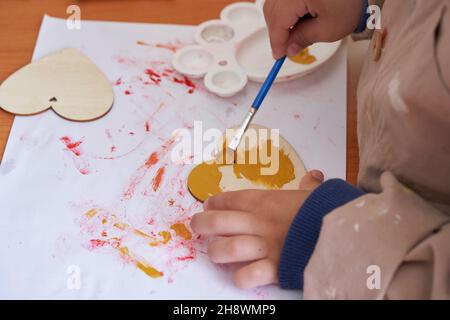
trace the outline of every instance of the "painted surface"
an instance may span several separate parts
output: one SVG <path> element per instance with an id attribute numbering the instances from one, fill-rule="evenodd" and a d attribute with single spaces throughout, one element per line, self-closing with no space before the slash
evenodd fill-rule
<path id="1" fill-rule="evenodd" d="M 278 153 L 278 171 L 272 175 L 266 175 L 262 174 L 262 169 L 271 167 L 271 160 L 267 163 L 262 163 L 259 155 L 260 151 L 260 146 L 256 150 L 246 150 L 240 155 L 234 154 L 234 164 L 229 164 L 233 166 L 233 170 L 228 172 L 238 179 L 244 179 L 262 186 L 267 189 L 279 189 L 296 178 L 295 173 L 294 166 L 291 160 L 284 151 L 274 147 L 274 152 Z M 200 201 L 204 202 L 209 197 L 223 192 L 221 185 L 223 174 L 219 169 L 227 164 L 207 163 L 202 163 L 194 168 L 191 172 L 188 178 L 188 187 L 193 196 Z M 269 140 L 261 146 L 264 150 L 271 150 L 271 140 Z M 256 154 L 256 162 L 252 163 L 250 154 Z M 224 158 L 226 157 L 225 152 L 222 152 Z M 222 158 L 222 163 L 227 161 Z M 238 158 L 243 159 L 237 162 Z"/>

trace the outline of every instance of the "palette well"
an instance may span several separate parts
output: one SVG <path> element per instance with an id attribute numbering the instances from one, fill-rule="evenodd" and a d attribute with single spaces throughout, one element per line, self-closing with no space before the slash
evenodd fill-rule
<path id="1" fill-rule="evenodd" d="M 177 51 L 172 60 L 173 67 L 181 73 L 194 78 L 204 78 L 205 87 L 211 92 L 223 97 L 233 96 L 244 88 L 249 80 L 263 82 L 274 62 L 267 29 L 262 10 L 263 1 L 256 1 L 255 3 L 243 2 L 234 3 L 224 8 L 220 15 L 220 19 L 207 21 L 198 26 L 194 37 L 197 44 L 187 46 Z M 298 78 L 307 74 L 331 58 L 336 53 L 341 41 L 330 43 L 318 43 L 311 46 L 298 55 L 286 61 L 277 78 L 277 82 L 286 81 Z"/>
<path id="2" fill-rule="evenodd" d="M 203 202 L 210 197 L 224 192 L 251 189 L 276 190 L 294 190 L 298 188 L 301 178 L 305 173 L 305 168 L 300 158 L 291 145 L 282 137 L 278 134 L 278 141 L 272 138 L 272 129 L 257 125 L 251 125 L 243 139 L 243 142 L 232 160 L 226 157 L 226 153 L 222 153 L 222 157 L 202 163 L 193 168 L 188 178 L 188 189 L 196 199 Z M 255 136 L 257 139 L 248 139 Z"/>

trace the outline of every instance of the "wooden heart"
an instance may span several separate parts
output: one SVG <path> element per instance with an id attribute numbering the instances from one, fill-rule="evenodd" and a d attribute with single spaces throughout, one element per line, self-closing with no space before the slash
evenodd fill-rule
<path id="1" fill-rule="evenodd" d="M 300 180 L 305 173 L 305 168 L 300 158 L 293 148 L 283 137 L 279 135 L 278 144 L 271 149 L 271 129 L 257 125 L 252 125 L 244 136 L 243 141 L 250 135 L 252 129 L 257 132 L 258 140 L 247 140 L 251 143 L 244 144 L 245 148 L 240 148 L 232 161 L 226 162 L 224 158 L 219 161 L 208 161 L 196 166 L 191 172 L 188 178 L 188 188 L 193 196 L 198 200 L 202 202 L 211 196 L 224 192 L 248 189 L 283 190 L 293 190 L 298 189 Z M 268 161 L 261 161 L 260 150 L 271 150 L 279 157 L 273 157 L 274 153 L 271 154 L 264 151 L 263 154 L 269 154 Z M 260 129 L 267 130 L 267 139 L 264 138 L 260 139 L 259 132 Z M 273 167 L 273 172 L 262 172 L 261 169 L 270 169 L 276 158 L 278 165 Z M 252 151 L 257 151 L 256 163 L 249 160 Z"/>
<path id="2" fill-rule="evenodd" d="M 114 98 L 112 87 L 105 75 L 83 54 L 79 50 L 72 48 L 67 48 L 42 58 L 23 67 L 4 81 L 0 87 L 0 107 L 9 112 L 19 115 L 30 115 L 42 112 L 50 108 L 63 118 L 76 121 L 86 121 L 96 119 L 104 115 L 111 109 Z"/>

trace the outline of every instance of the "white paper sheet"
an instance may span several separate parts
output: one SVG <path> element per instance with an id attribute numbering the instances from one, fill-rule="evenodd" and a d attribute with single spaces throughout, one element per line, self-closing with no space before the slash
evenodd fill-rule
<path id="1" fill-rule="evenodd" d="M 187 223 L 190 216 L 202 207 L 190 197 L 184 182 L 193 165 L 172 165 L 169 154 L 171 133 L 178 128 L 191 128 L 195 120 L 202 120 L 204 128 L 213 127 L 224 129 L 239 122 L 256 94 L 259 85 L 250 84 L 243 93 L 228 99 L 218 98 L 206 92 L 197 80 L 195 90 L 172 79 L 181 75 L 170 74 L 171 47 L 193 42 L 193 27 L 179 26 L 93 22 L 83 21 L 81 30 L 67 30 L 65 20 L 44 17 L 33 60 L 64 47 L 76 47 L 92 59 L 114 84 L 116 99 L 112 112 L 95 122 L 77 123 L 63 120 L 50 111 L 31 117 L 16 117 L 0 169 L 0 298 L 100 298 L 151 299 L 168 298 L 191 299 L 254 299 L 267 298 L 280 299 L 301 298 L 300 292 L 280 290 L 272 286 L 248 291 L 236 289 L 231 282 L 231 267 L 214 265 L 205 256 L 203 239 L 185 240 L 169 228 L 175 223 Z M 256 123 L 280 129 L 281 134 L 294 146 L 308 169 L 321 168 L 328 178 L 336 177 L 345 178 L 346 144 L 346 50 L 343 46 L 336 56 L 317 71 L 299 80 L 274 86 L 256 117 Z M 149 246 L 150 239 L 135 231 L 139 230 L 160 240 L 158 233 L 165 230 L 171 233 L 172 239 L 165 245 Z M 137 259 L 143 259 L 164 275 L 154 279 L 138 268 Z M 146 69 L 166 74 L 159 85 L 153 84 Z M 118 249 L 125 246 L 139 257 L 125 258 Z M 152 179 L 158 175 L 162 177 L 160 185 Z M 149 45 L 139 45 L 136 41 L 143 41 Z"/>

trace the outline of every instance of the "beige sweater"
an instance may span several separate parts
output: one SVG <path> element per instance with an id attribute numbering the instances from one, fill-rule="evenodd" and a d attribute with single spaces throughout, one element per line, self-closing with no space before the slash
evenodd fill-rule
<path id="1" fill-rule="evenodd" d="M 304 297 L 308 299 L 450 299 L 450 0 L 386 0 L 381 13 L 382 26 L 387 34 L 380 60 L 374 61 L 374 50 L 369 50 L 360 80 L 358 92 L 358 128 L 360 151 L 359 186 L 369 193 L 335 210 L 325 218 L 317 245 L 305 271 Z M 375 36 L 371 42 L 375 47 Z"/>

